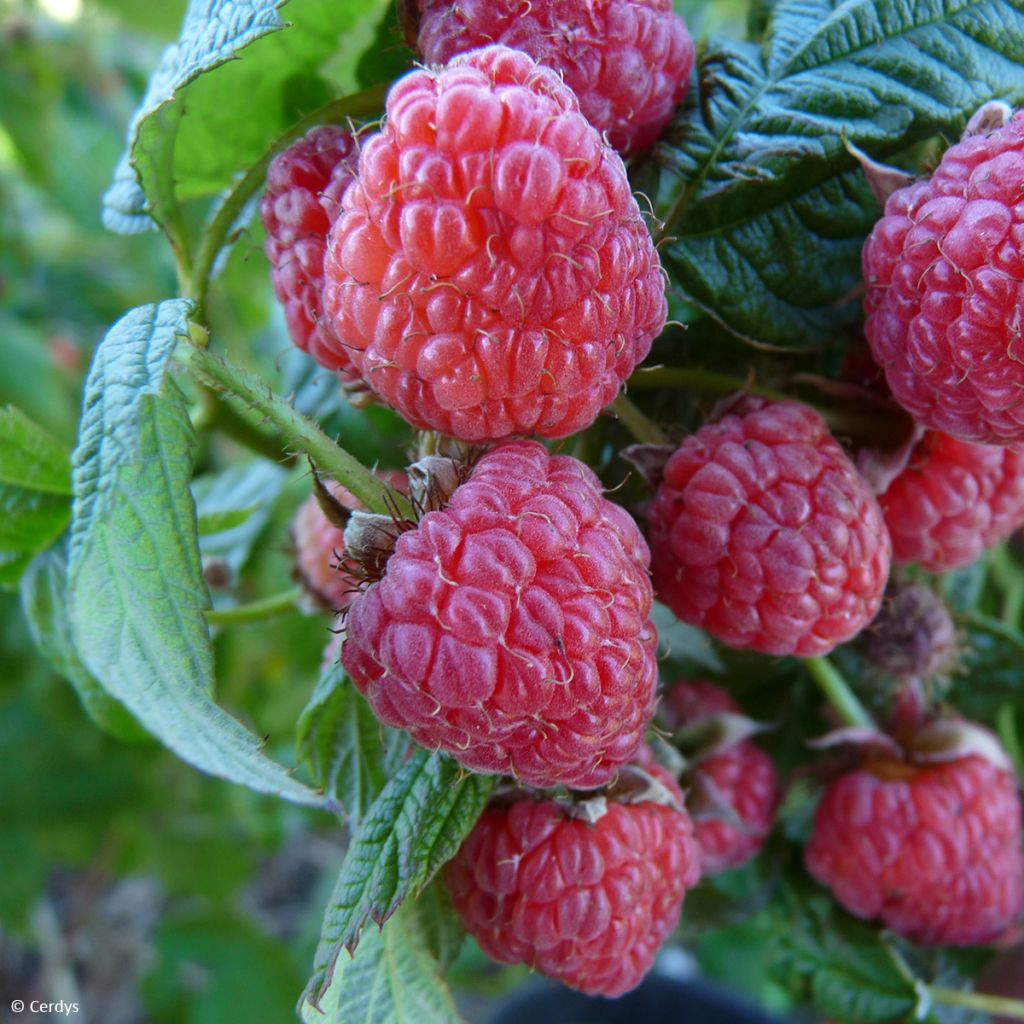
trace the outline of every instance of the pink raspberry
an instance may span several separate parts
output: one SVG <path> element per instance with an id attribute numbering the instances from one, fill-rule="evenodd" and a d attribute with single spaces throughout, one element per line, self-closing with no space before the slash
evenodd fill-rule
<path id="1" fill-rule="evenodd" d="M 993 939 L 1021 914 L 1024 873 L 1020 842 L 1021 812 L 1016 779 L 982 757 L 972 756 L 924 767 L 900 762 L 872 762 L 831 782 L 817 810 L 805 857 L 808 870 L 850 912 L 865 919 L 877 919 L 899 935 L 923 945 L 973 945 Z"/>
<path id="2" fill-rule="evenodd" d="M 894 192 L 863 250 L 867 320 L 865 330 L 876 360 L 883 368 L 895 398 L 923 425 L 972 443 L 1024 440 L 1024 341 L 1021 334 L 1024 303 L 1024 113 L 1017 113 L 1006 126 L 988 134 L 971 135 L 948 149 L 932 177 Z"/>
<path id="3" fill-rule="evenodd" d="M 271 161 L 259 214 L 266 233 L 265 251 L 272 268 L 272 282 L 276 297 L 283 305 L 292 342 L 326 368 L 338 372 L 345 382 L 359 381 L 346 347 L 324 322 L 321 302 L 324 283 L 324 261 L 328 232 L 340 209 L 340 196 L 354 175 L 358 155 L 352 134 L 337 127 L 328 125 L 317 127 Z"/>
<path id="4" fill-rule="evenodd" d="M 916 563 L 931 572 L 941 572 L 969 564 L 988 549 L 1024 525 L 1024 447 L 971 444 L 931 430 L 918 443 L 905 469 L 895 478 L 879 499 L 893 543 L 893 559 L 897 564 Z"/>
<path id="5" fill-rule="evenodd" d="M 346 554 L 343 529 L 328 520 L 315 493 L 309 496 L 298 509 L 292 524 L 292 537 L 296 562 L 296 572 L 305 592 L 306 605 L 313 611 L 327 610 L 337 612 L 346 609 L 359 591 L 361 580 L 345 568 Z M 323 482 L 341 510 L 355 510 L 363 507 L 348 490 L 333 481 Z M 388 471 L 380 474 L 391 486 L 404 492 L 407 487 L 406 475 L 399 471 Z"/>
<path id="6" fill-rule="evenodd" d="M 583 115 L 620 153 L 635 152 L 655 143 L 686 94 L 694 61 L 694 46 L 683 20 L 673 12 L 671 0 L 534 0 L 527 4 L 514 0 L 417 0 L 420 13 L 418 45 L 426 63 L 444 64 L 457 55 L 493 42 L 526 52 L 538 62 L 559 72 L 577 97 Z"/>
<path id="7" fill-rule="evenodd" d="M 691 770 L 706 795 L 722 801 L 724 813 L 716 814 L 713 806 L 706 816 L 694 814 L 695 837 L 700 851 L 702 874 L 709 875 L 740 866 L 760 852 L 771 831 L 779 798 L 777 773 L 770 757 L 752 742 L 745 740 L 709 756 L 700 758 Z M 742 714 L 740 708 L 727 693 L 709 681 L 677 681 L 667 690 L 665 702 L 673 723 L 684 726 L 713 715 L 724 713 Z"/>
<path id="8" fill-rule="evenodd" d="M 491 802 L 443 874 L 459 918 L 489 956 L 502 963 L 521 963 L 587 993 L 616 997 L 638 985 L 652 964 L 657 951 L 678 922 L 685 892 L 699 880 L 699 855 L 677 785 L 667 781 L 680 805 L 676 808 L 652 802 L 629 804 L 609 800 L 606 812 L 594 823 L 574 819 L 560 803 L 525 798 Z"/>
<path id="9" fill-rule="evenodd" d="M 766 403 L 747 402 L 748 411 L 706 425 L 682 443 L 668 461 L 649 516 L 655 587 L 660 597 L 683 621 L 702 627 L 727 645 L 778 655 L 820 656 L 858 633 L 877 613 L 888 576 L 890 543 L 878 503 L 817 412 L 797 402 Z"/>
<path id="10" fill-rule="evenodd" d="M 350 343 L 352 360 L 374 391 L 414 425 L 469 441 L 498 440 L 522 433 L 560 438 L 589 426 L 647 352 L 664 323 L 667 308 L 659 260 L 630 188 L 622 162 L 579 113 L 576 100 L 554 72 L 537 66 L 525 53 L 491 46 L 456 59 L 446 68 L 406 75 L 390 91 L 384 128 L 362 145 L 358 179 L 343 196 L 343 211 L 332 230 L 326 262 L 325 309 L 338 335 Z"/>
<path id="11" fill-rule="evenodd" d="M 537 442 L 513 442 L 485 454 L 443 509 L 426 513 L 416 526 L 399 536 L 382 578 L 368 587 L 349 607 L 341 662 L 384 724 L 406 728 L 423 747 L 443 749 L 473 771 L 513 775 L 529 785 L 589 788 L 605 784 L 636 752 L 654 707 L 656 630 L 649 619 L 653 598 L 648 575 L 649 553 L 638 528 L 625 511 L 603 498 L 599 481 L 585 465 L 568 456 L 552 456 Z"/>

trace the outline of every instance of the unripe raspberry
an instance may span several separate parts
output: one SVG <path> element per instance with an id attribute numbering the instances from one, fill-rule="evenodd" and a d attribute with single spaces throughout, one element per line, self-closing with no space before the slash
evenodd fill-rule
<path id="1" fill-rule="evenodd" d="M 894 396 L 921 424 L 969 442 L 1006 442 L 1024 439 L 1024 341 L 1021 333 L 1024 310 L 1024 113 L 1017 113 L 1005 126 L 985 134 L 973 134 L 948 149 L 932 177 L 893 192 L 863 251 L 867 319 L 865 330 L 876 361 L 883 367 Z"/>
<path id="2" fill-rule="evenodd" d="M 948 609 L 932 590 L 920 584 L 898 584 L 889 586 L 878 615 L 859 637 L 859 644 L 866 658 L 882 674 L 898 679 L 928 679 L 939 673 L 953 661 L 957 642 L 956 627 Z"/>
<path id="3" fill-rule="evenodd" d="M 621 803 L 609 798 L 606 811 L 593 822 L 574 819 L 561 803 L 524 798 L 492 803 L 484 812 L 456 855 L 444 868 L 444 877 L 461 920 L 489 957 L 503 963 L 522 963 L 585 993 L 615 997 L 635 987 L 648 971 L 660 946 L 677 925 L 685 892 L 699 880 L 698 852 L 678 788 L 669 779 L 678 807 L 653 802 Z"/>
<path id="4" fill-rule="evenodd" d="M 928 431 L 917 444 L 905 469 L 896 477 L 879 499 L 893 543 L 893 561 L 899 564 L 915 563 L 932 572 L 942 572 L 969 564 L 987 550 L 1024 525 L 1024 447 L 983 445 L 958 441 L 945 434 Z"/>
<path id="5" fill-rule="evenodd" d="M 992 940 L 1021 914 L 1024 871 L 1021 849 L 1021 810 L 1015 777 L 978 755 L 929 766 L 877 760 L 832 781 L 819 804 L 805 855 L 808 872 L 825 885 L 849 912 L 866 919 L 877 919 L 895 933 L 922 945 L 974 945 Z"/>
<path id="6" fill-rule="evenodd" d="M 694 46 L 683 20 L 673 12 L 671 0 L 534 0 L 527 4 L 512 0 L 414 0 L 420 11 L 418 46 L 426 63 L 443 64 L 456 55 L 495 42 L 527 53 L 537 61 L 559 72 L 577 97 L 584 117 L 622 153 L 638 151 L 655 142 L 686 94 L 694 61 Z"/>
<path id="7" fill-rule="evenodd" d="M 443 509 L 427 512 L 417 524 L 399 536 L 381 577 L 349 606 L 342 662 L 383 723 L 407 729 L 422 746 L 444 749 L 472 771 L 512 775 L 533 786 L 599 787 L 635 755 L 654 707 L 656 631 L 649 618 L 652 604 L 648 550 L 635 524 L 623 510 L 603 497 L 598 479 L 585 465 L 568 456 L 552 456 L 537 442 L 507 443 L 483 456 Z"/>
<path id="8" fill-rule="evenodd" d="M 823 418 L 811 408 L 795 402 L 751 403 L 745 413 L 728 415 L 686 439 L 668 461 L 649 516 L 655 587 L 661 599 L 684 621 L 701 627 L 727 645 L 778 655 L 819 656 L 856 635 L 877 613 L 888 576 L 890 543 L 878 503 L 844 452 L 829 434 Z"/>
<path id="9" fill-rule="evenodd" d="M 355 597 L 361 585 L 361 578 L 353 575 L 345 565 L 347 556 L 344 539 L 344 528 L 329 519 L 321 506 L 321 498 L 314 492 L 299 507 L 292 524 L 292 538 L 296 562 L 296 573 L 303 587 L 306 607 L 312 611 L 344 611 Z M 345 512 L 359 509 L 363 507 L 349 491 L 333 481 L 324 481 L 324 487 L 333 499 L 341 518 Z M 406 475 L 398 470 L 379 474 L 393 487 L 404 492 L 407 487 Z"/>
<path id="10" fill-rule="evenodd" d="M 340 209 L 340 196 L 354 175 L 358 155 L 352 134 L 333 125 L 318 126 L 274 159 L 269 166 L 266 187 L 259 211 L 266 234 L 265 251 L 272 268 L 272 282 L 276 297 L 282 303 L 292 341 L 324 367 L 338 372 L 344 381 L 353 382 L 360 380 L 348 354 L 348 349 L 324 321 L 322 307 L 324 264 L 328 233 Z"/>
<path id="11" fill-rule="evenodd" d="M 697 759 L 688 772 L 687 781 L 694 785 L 690 795 L 699 794 L 705 806 L 699 810 L 690 804 L 703 875 L 709 875 L 743 865 L 761 850 L 770 833 L 779 799 L 778 777 L 772 759 L 751 741 L 744 740 L 727 746 L 711 755 Z M 738 705 L 724 690 L 707 681 L 677 681 L 666 691 L 664 704 L 668 719 L 675 727 L 691 725 L 719 714 L 742 714 Z"/>
<path id="12" fill-rule="evenodd" d="M 630 188 L 624 165 L 580 115 L 575 98 L 552 71 L 537 66 L 527 55 L 501 47 L 491 47 L 457 58 L 443 70 L 411 72 L 391 88 L 383 130 L 363 143 L 357 180 L 346 193 L 328 245 L 324 306 L 334 329 L 349 345 L 352 360 L 372 389 L 415 426 L 470 441 L 497 440 L 524 433 L 559 438 L 589 426 L 647 352 L 663 325 L 667 309 L 659 260 Z"/>

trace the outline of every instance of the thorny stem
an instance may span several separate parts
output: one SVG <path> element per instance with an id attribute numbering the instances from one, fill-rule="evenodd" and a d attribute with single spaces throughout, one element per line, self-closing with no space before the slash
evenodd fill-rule
<path id="1" fill-rule="evenodd" d="M 280 430 L 283 442 L 291 448 L 305 452 L 322 472 L 347 488 L 368 511 L 390 515 L 393 510 L 412 514 L 406 498 L 393 492 L 367 468 L 327 436 L 317 424 L 303 415 L 286 402 L 273 396 L 267 386 L 256 378 L 203 348 L 188 344 L 180 350 L 193 373 L 205 384 L 224 393 L 258 412 Z"/>
<path id="2" fill-rule="evenodd" d="M 207 622 L 211 625 L 221 625 L 258 622 L 294 610 L 302 592 L 301 586 L 295 586 L 284 591 L 266 598 L 224 609 L 212 609 L 206 612 Z"/>
<path id="3" fill-rule="evenodd" d="M 378 114 L 383 108 L 388 86 L 379 85 L 355 94 L 336 99 L 312 112 L 278 138 L 238 181 L 217 208 L 202 238 L 190 277 L 191 286 L 190 290 L 198 305 L 197 315 L 202 318 L 212 273 L 217 260 L 246 204 L 264 186 L 268 166 L 276 153 L 317 125 L 339 121 L 346 117 L 359 118 Z"/>
<path id="4" fill-rule="evenodd" d="M 644 444 L 665 445 L 667 440 L 660 428 L 652 421 L 624 394 L 620 393 L 610 406 L 611 409 L 637 442 Z"/>
<path id="5" fill-rule="evenodd" d="M 827 700 L 839 716 L 844 725 L 852 726 L 874 730 L 876 726 L 871 717 L 856 697 L 839 671 L 824 657 L 812 657 L 805 660 L 804 664 Z"/>

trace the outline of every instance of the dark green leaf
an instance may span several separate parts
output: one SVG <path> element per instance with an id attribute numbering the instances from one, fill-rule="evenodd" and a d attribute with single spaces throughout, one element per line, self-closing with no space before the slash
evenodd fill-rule
<path id="1" fill-rule="evenodd" d="M 9 584 L 16 584 L 24 568 L 34 554 L 50 545 L 67 528 L 71 507 L 66 496 L 31 490 L 0 482 L 0 579 Z"/>
<path id="2" fill-rule="evenodd" d="M 149 736 L 120 703 L 103 690 L 83 664 L 74 643 L 69 615 L 69 597 L 67 583 L 67 557 L 65 544 L 61 543 L 35 557 L 22 577 L 20 589 L 22 606 L 34 640 L 40 651 L 58 673 L 72 684 L 87 714 L 97 725 L 118 738 L 129 741 L 147 740 Z"/>
<path id="3" fill-rule="evenodd" d="M 910 4 L 869 0 L 783 0 L 773 6 L 764 45 L 713 40 L 701 55 L 698 83 L 662 150 L 665 163 L 680 177 L 683 194 L 672 213 L 668 232 L 677 238 L 667 257 L 685 293 L 736 332 L 758 342 L 787 346 L 816 344 L 828 339 L 856 310 L 840 301 L 860 278 L 859 245 L 879 214 L 864 180 L 843 147 L 842 134 L 874 157 L 885 157 L 940 132 L 954 139 L 976 108 L 989 99 L 1024 100 L 1024 8 L 1004 0 L 923 0 Z"/>
<path id="4" fill-rule="evenodd" d="M 497 781 L 495 777 L 468 774 L 451 758 L 417 749 L 388 783 L 354 833 L 325 915 L 312 978 L 306 990 L 315 1006 L 323 996 L 341 953 L 355 950 L 367 919 L 382 925 L 404 900 L 419 893 L 443 863 L 452 856 L 480 814 Z"/>
<path id="5" fill-rule="evenodd" d="M 343 953 L 335 965 L 329 985 L 317 1004 L 304 997 L 301 1013 L 304 1024 L 458 1024 L 460 1019 L 450 993 L 439 977 L 439 965 L 431 955 L 416 918 L 402 910 L 381 930 L 370 928 L 353 956 Z"/>
<path id="6" fill-rule="evenodd" d="M 15 407 L 0 408 L 0 482 L 30 490 L 65 495 L 71 495 L 70 453 L 64 446 Z"/>
<path id="7" fill-rule="evenodd" d="M 437 876 L 416 899 L 405 904 L 402 911 L 404 919 L 415 916 L 425 943 L 443 971 L 452 965 L 460 952 L 466 936 L 465 928 L 456 913 L 446 886 L 442 878 Z"/>
<path id="8" fill-rule="evenodd" d="M 917 1000 L 914 989 L 900 971 L 874 929 L 840 911 L 827 899 L 820 899 L 815 895 L 798 904 L 796 900 L 789 902 L 786 927 L 780 933 L 780 960 L 793 982 L 805 984 L 817 1009 L 824 1015 L 861 1024 L 882 1024 L 903 1018 L 913 1010 Z"/>
<path id="9" fill-rule="evenodd" d="M 360 820 L 386 785 L 385 760 L 387 750 L 401 734 L 380 724 L 339 663 L 335 661 L 324 670 L 309 702 L 298 722 L 297 743 L 300 760 L 309 762 L 315 782 L 322 789 L 334 795 L 354 824 Z"/>
<path id="10" fill-rule="evenodd" d="M 74 515 L 69 563 L 73 636 L 84 663 L 100 683 L 152 733 L 185 760 L 204 771 L 299 803 L 320 806 L 323 799 L 291 778 L 285 769 L 261 754 L 259 739 L 212 702 L 212 650 L 205 614 L 210 602 L 201 573 L 194 502 L 188 488 L 195 440 L 183 398 L 167 371 L 178 338 L 186 334 L 189 302 L 179 300 L 134 309 L 113 327 L 98 348 L 86 387 L 79 443 L 74 455 Z"/>
<path id="11" fill-rule="evenodd" d="M 354 62 L 386 6 L 385 0 L 284 0 L 201 0 L 190 5 L 178 44 L 167 49 L 129 130 L 127 149 L 104 201 L 104 223 L 115 232 L 132 233 L 152 227 L 150 217 L 175 233 L 178 201 L 186 197 L 209 194 L 229 185 L 235 173 L 253 163 L 288 126 L 329 99 L 323 82 L 317 76 L 318 67 L 343 43 L 352 68 L 340 67 L 344 86 L 355 87 Z"/>

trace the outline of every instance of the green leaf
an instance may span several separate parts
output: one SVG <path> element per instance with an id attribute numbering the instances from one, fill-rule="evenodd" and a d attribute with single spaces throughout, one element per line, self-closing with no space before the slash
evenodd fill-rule
<path id="1" fill-rule="evenodd" d="M 120 739 L 128 741 L 146 740 L 150 737 L 120 703 L 104 691 L 85 667 L 74 644 L 69 613 L 66 545 L 62 543 L 35 557 L 22 577 L 20 588 L 22 607 L 36 645 L 55 670 L 73 686 L 86 712 L 96 725 Z"/>
<path id="2" fill-rule="evenodd" d="M 235 573 L 240 572 L 247 560 L 254 544 L 266 525 L 273 505 L 288 478 L 288 471 L 264 459 L 256 459 L 242 465 L 232 466 L 218 473 L 197 477 L 191 484 L 197 507 L 201 554 L 206 558 L 213 557 L 222 560 Z"/>
<path id="3" fill-rule="evenodd" d="M 196 0 L 189 7 L 178 43 L 167 49 L 129 130 L 127 148 L 104 200 L 104 224 L 112 230 L 130 234 L 151 228 L 150 216 L 173 235 L 179 233 L 177 208 L 181 199 L 210 194 L 229 185 L 235 173 L 257 160 L 284 129 L 329 99 L 326 83 L 316 74 L 321 64 L 344 43 L 358 46 L 358 27 L 371 31 L 387 6 L 385 0 L 219 0 Z M 338 68 L 345 87 L 355 87 L 355 51 Z"/>
<path id="4" fill-rule="evenodd" d="M 430 953 L 416 918 L 402 909 L 382 930 L 370 929 L 352 958 L 346 954 L 338 958 L 329 985 L 317 1004 L 304 998 L 301 1008 L 301 1018 L 304 1024 L 458 1024 L 460 1018 L 449 991 L 438 976 L 439 966 Z"/>
<path id="5" fill-rule="evenodd" d="M 194 502 L 188 487 L 195 439 L 182 395 L 167 372 L 178 339 L 187 333 L 188 301 L 176 300 L 133 309 L 110 330 L 98 348 L 86 386 L 79 442 L 74 455 L 74 505 L 69 564 L 72 634 L 83 661 L 102 686 L 169 748 L 201 771 L 303 804 L 321 807 L 322 799 L 261 753 L 259 740 L 214 703 L 212 649 L 205 614 L 210 602 L 201 573 Z"/>
<path id="6" fill-rule="evenodd" d="M 69 520 L 70 508 L 67 496 L 32 490 L 0 482 L 0 555 L 3 567 L 0 573 L 15 584 L 21 571 L 33 555 L 51 544 L 65 531 Z"/>
<path id="7" fill-rule="evenodd" d="M 923 0 L 913 3 L 867 0 L 783 0 L 773 6 L 764 45 L 713 40 L 702 53 L 695 88 L 661 151 L 665 164 L 679 176 L 683 190 L 670 215 L 667 233 L 677 238 L 666 257 L 687 296 L 737 333 L 755 342 L 789 347 L 822 343 L 857 313 L 854 305 L 840 301 L 860 278 L 860 244 L 879 214 L 862 175 L 843 147 L 842 134 L 874 157 L 886 157 L 939 133 L 954 139 L 977 107 L 995 97 L 1015 104 L 1024 100 L 1024 8 L 1004 0 Z"/>
<path id="8" fill-rule="evenodd" d="M 49 492 L 60 495 L 71 495 L 70 453 L 64 446 L 15 407 L 0 408 L 0 482 L 35 491 Z"/>
<path id="9" fill-rule="evenodd" d="M 391 779 L 354 833 L 325 915 L 312 978 L 306 990 L 315 1006 L 324 994 L 342 950 L 355 951 L 367 919 L 383 925 L 403 901 L 421 891 L 442 864 L 452 857 L 480 814 L 497 781 L 496 777 L 467 774 L 452 758 L 418 749 Z"/>
<path id="10" fill-rule="evenodd" d="M 297 725 L 297 743 L 299 759 L 309 763 L 314 779 L 319 787 L 334 795 L 354 824 L 360 820 L 379 795 L 386 782 L 385 760 L 387 749 L 405 735 L 382 726 L 338 662 L 334 661 L 323 672 Z"/>
<path id="11" fill-rule="evenodd" d="M 827 899 L 819 899 L 815 895 L 799 905 L 792 900 L 787 907 L 786 924 L 780 933 L 780 960 L 793 980 L 801 980 L 808 988 L 815 1006 L 823 1015 L 866 1024 L 880 1024 L 905 1018 L 916 1006 L 916 995 L 912 986 L 900 971 L 874 929 L 839 910 Z"/>
<path id="12" fill-rule="evenodd" d="M 415 916 L 427 947 L 438 963 L 442 971 L 451 966 L 458 956 L 466 936 L 466 931 L 453 906 L 449 892 L 441 877 L 436 877 L 416 899 L 403 905 L 402 912 L 405 917 Z"/>

